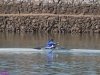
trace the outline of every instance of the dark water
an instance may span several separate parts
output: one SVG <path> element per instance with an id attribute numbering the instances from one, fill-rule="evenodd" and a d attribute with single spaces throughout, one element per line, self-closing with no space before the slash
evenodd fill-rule
<path id="1" fill-rule="evenodd" d="M 59 47 L 72 48 L 70 49 L 75 48 L 90 49 L 100 49 L 100 39 L 99 41 L 100 37 L 100 34 L 55 34 L 57 33 L 53 34 L 49 34 L 43 33 L 39 34 L 27 33 L 15 33 L 17 34 L 13 33 L 0 33 L 0 47 L 3 48 L 7 47 L 8 48 L 13 48 L 11 47 L 17 48 L 15 47 L 20 48 L 20 47 L 23 48 L 31 48 L 29 47 L 33 48 L 43 46 L 45 46 L 46 43 L 49 38 L 53 38 L 55 42 L 59 42 L 60 46 L 59 44 Z"/>
<path id="2" fill-rule="evenodd" d="M 8 73 L 4 75 L 9 75 L 44 75 L 100 75 L 100 54 L 86 53 L 87 54 L 81 53 L 82 54 L 78 53 L 74 54 L 69 53 L 65 53 L 61 52 L 63 53 L 50 53 L 52 54 L 46 53 L 25 53 L 27 54 L 21 53 L 8 53 L 6 54 L 0 53 L 0 74 L 3 72 L 5 72 Z M 80 49 L 96 49 L 100 50 L 100 39 L 99 41 L 100 35 L 98 34 L 62 34 L 36 34 L 30 33 L 22 34 L 15 33 L 17 34 L 11 33 L 6 34 L 4 33 L 0 33 L 0 47 L 3 48 L 24 48 L 33 48 L 38 47 L 45 46 L 46 41 L 50 38 L 53 38 L 55 42 L 59 42 L 60 43 L 59 47 L 61 47 L 73 49 L 77 48 Z"/>

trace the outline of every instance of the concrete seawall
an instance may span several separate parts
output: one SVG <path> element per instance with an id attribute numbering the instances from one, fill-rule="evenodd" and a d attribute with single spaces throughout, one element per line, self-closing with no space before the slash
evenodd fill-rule
<path id="1" fill-rule="evenodd" d="M 1 3 L 0 6 L 0 32 L 44 32 L 61 33 L 88 33 L 100 33 L 100 4 L 95 2 L 91 4 L 87 3 L 82 3 L 82 2 L 77 4 L 71 3 L 65 3 L 61 2 L 57 3 L 58 2 L 52 3 L 47 3 L 45 4 L 41 2 L 30 2 L 32 3 L 26 2 L 20 2 L 18 3 Z"/>
<path id="2" fill-rule="evenodd" d="M 42 3 L 37 3 L 33 2 L 35 3 L 20 2 L 21 3 L 6 4 L 0 4 L 0 14 L 39 14 L 43 13 L 58 14 L 65 14 L 76 15 L 80 14 L 87 15 L 100 15 L 100 4 L 95 4 L 97 3 L 91 4 L 86 4 L 82 3 L 84 4 L 81 3 L 77 4 L 63 3 L 59 4 L 57 3 L 53 3 L 45 4 L 45 5 Z"/>

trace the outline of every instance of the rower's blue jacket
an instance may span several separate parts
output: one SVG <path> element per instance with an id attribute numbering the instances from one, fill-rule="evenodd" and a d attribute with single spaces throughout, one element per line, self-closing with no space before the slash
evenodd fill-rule
<path id="1" fill-rule="evenodd" d="M 52 41 L 48 41 L 46 45 L 46 47 L 52 47 L 50 46 L 55 45 L 57 44 Z"/>

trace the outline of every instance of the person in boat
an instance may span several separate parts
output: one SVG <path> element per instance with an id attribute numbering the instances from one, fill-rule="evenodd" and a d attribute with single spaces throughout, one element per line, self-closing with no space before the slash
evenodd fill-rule
<path id="1" fill-rule="evenodd" d="M 45 48 L 47 49 L 51 49 L 56 47 L 57 44 L 53 42 L 53 39 L 52 39 L 48 40 L 48 41 Z"/>

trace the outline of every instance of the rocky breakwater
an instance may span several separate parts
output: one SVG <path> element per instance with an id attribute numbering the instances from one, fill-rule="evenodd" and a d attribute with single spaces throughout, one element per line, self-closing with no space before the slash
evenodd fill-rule
<path id="1" fill-rule="evenodd" d="M 82 17 L 78 16 L 59 16 L 61 15 L 57 16 L 58 15 L 52 16 L 45 15 L 43 16 L 38 16 L 31 15 L 27 16 L 0 16 L 0 32 L 46 32 L 61 33 L 81 33 L 92 32 L 96 32 L 100 33 L 100 17 L 92 17 L 90 16 L 86 17 L 86 16 L 84 17 L 80 16 Z"/>

